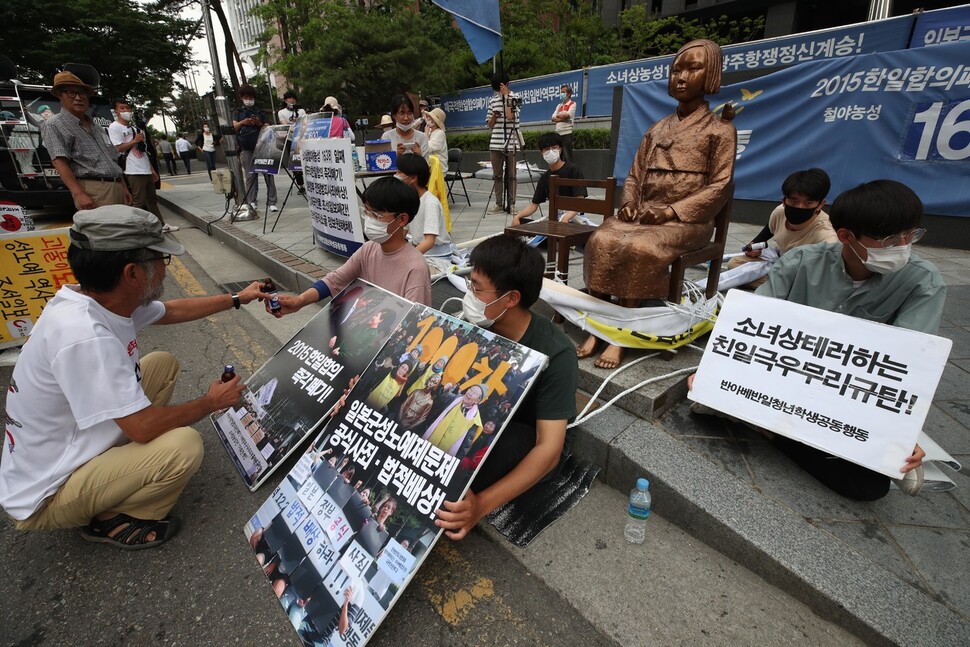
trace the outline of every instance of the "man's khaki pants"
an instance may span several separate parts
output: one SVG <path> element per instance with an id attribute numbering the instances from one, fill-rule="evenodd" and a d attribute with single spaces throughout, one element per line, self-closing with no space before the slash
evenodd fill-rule
<path id="1" fill-rule="evenodd" d="M 116 204 L 125 205 L 126 203 L 124 188 L 120 177 L 116 182 L 86 179 L 78 179 L 79 184 L 86 194 L 88 194 L 98 207 L 103 206 Z"/>
<path id="2" fill-rule="evenodd" d="M 177 427 L 146 443 L 131 442 L 108 450 L 77 469 L 40 510 L 24 521 L 16 521 L 16 527 L 22 530 L 68 528 L 86 525 L 101 512 L 123 513 L 139 519 L 161 520 L 167 516 L 190 478 L 200 467 L 203 455 L 203 446 L 200 434 L 190 427 Z M 153 352 L 140 359 L 142 386 L 147 397 L 157 406 L 165 406 L 171 398 L 179 370 L 179 363 L 173 355 L 165 352 Z"/>
<path id="3" fill-rule="evenodd" d="M 158 205 L 154 180 L 150 174 L 145 175 L 125 175 L 132 197 L 132 206 L 138 208 L 148 211 L 153 214 L 164 224 Z"/>

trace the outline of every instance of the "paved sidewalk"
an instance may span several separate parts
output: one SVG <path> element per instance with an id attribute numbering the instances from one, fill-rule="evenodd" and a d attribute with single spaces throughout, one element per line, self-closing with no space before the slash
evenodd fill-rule
<path id="1" fill-rule="evenodd" d="M 580 430 L 577 450 L 603 467 L 602 479 L 620 491 L 627 491 L 638 475 L 650 476 L 657 513 L 811 605 L 820 614 L 841 624 L 869 642 L 930 645 L 966 644 L 970 631 L 970 483 L 967 473 L 950 473 L 958 488 L 947 493 L 924 493 L 913 499 L 894 489 L 882 502 L 855 503 L 831 494 L 758 436 L 741 426 L 688 413 L 683 376 L 642 388 Z M 917 253 L 937 264 L 949 284 L 949 293 L 940 334 L 953 340 L 953 349 L 926 426 L 926 432 L 965 465 L 970 458 L 970 293 L 970 252 L 920 246 Z M 268 233 L 276 216 L 230 225 L 224 220 L 213 226 L 213 236 L 242 254 L 292 291 L 304 290 L 313 279 L 340 265 L 344 260 L 315 247 L 306 202 L 294 190 L 273 233 Z M 224 202 L 199 175 L 166 178 L 159 199 L 198 226 L 223 214 Z M 501 231 L 511 216 L 484 214 L 491 182 L 466 179 L 472 206 L 459 194 L 452 206 L 453 237 L 458 243 Z M 696 364 L 700 354 L 685 349 L 671 362 L 648 359 L 620 376 L 606 397 L 642 380 Z M 592 393 L 608 373 L 581 361 L 581 389 Z M 731 224 L 728 249 L 736 249 L 760 230 L 760 226 Z M 575 253 L 570 266 L 570 286 L 582 285 L 582 256 Z M 532 187 L 520 181 L 518 206 L 527 205 Z M 567 325 L 567 333 L 578 339 L 582 333 Z M 281 200 L 286 188 L 279 180 Z"/>

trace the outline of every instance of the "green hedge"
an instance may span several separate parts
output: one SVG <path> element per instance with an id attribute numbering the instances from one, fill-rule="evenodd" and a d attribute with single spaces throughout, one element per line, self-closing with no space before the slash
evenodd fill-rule
<path id="1" fill-rule="evenodd" d="M 574 149 L 610 149 L 610 129 L 598 128 L 596 129 L 574 129 Z M 465 151 L 487 151 L 491 134 L 487 132 L 480 133 L 466 133 L 448 134 L 447 143 L 450 148 L 459 148 Z M 525 142 L 525 150 L 538 150 L 538 139 L 543 133 L 549 131 L 523 130 L 522 132 Z"/>

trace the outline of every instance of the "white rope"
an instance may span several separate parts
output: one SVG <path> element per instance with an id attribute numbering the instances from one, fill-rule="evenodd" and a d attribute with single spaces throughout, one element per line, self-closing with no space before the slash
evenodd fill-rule
<path id="1" fill-rule="evenodd" d="M 655 382 L 696 371 L 697 366 L 682 369 L 663 375 L 647 379 L 623 391 L 615 396 L 601 407 L 586 416 L 583 415 L 589 408 L 595 400 L 595 395 L 590 401 L 584 409 L 583 413 L 575 419 L 573 423 L 567 425 L 567 428 L 571 428 L 587 421 L 605 411 L 622 397 L 642 387 Z M 597 396 L 610 378 L 608 377 L 597 392 Z M 649 356 L 640 359 L 645 359 Z"/>

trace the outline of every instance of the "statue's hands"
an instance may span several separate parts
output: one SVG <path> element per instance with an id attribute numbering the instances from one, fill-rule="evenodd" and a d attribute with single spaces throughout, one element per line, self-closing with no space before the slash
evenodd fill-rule
<path id="1" fill-rule="evenodd" d="M 652 225 L 662 224 L 676 218 L 676 215 L 672 208 L 666 205 L 658 204 L 647 204 L 644 208 L 639 220 L 643 224 L 654 224 Z"/>
<path id="2" fill-rule="evenodd" d="M 632 206 L 628 205 L 623 205 L 616 213 L 616 217 L 623 222 L 634 222 L 638 220 L 638 216 Z"/>

